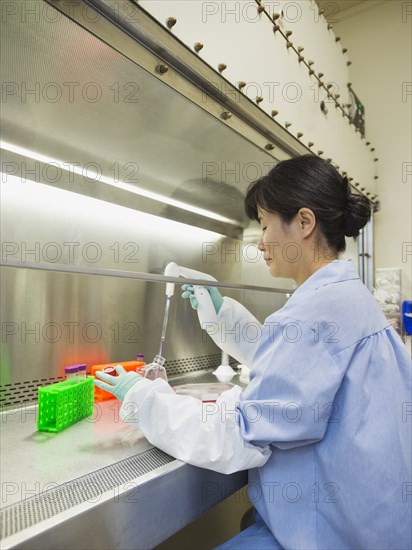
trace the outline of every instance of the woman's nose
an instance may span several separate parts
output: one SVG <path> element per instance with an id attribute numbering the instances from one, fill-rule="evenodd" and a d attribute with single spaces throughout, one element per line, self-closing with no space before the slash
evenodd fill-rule
<path id="1" fill-rule="evenodd" d="M 264 247 L 263 239 L 261 238 L 258 243 L 258 249 L 263 252 L 266 250 L 265 245 Z"/>

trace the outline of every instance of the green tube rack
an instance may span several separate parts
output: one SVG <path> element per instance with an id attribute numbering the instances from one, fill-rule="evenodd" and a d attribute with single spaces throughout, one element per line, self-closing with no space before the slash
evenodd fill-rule
<path id="1" fill-rule="evenodd" d="M 38 431 L 59 432 L 71 425 L 84 418 L 93 414 L 94 402 L 94 376 L 87 376 L 86 379 L 79 381 L 67 380 L 44 387 L 38 389 Z"/>

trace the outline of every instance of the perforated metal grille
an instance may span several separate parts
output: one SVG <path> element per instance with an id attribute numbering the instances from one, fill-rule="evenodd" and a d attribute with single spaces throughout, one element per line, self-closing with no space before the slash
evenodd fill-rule
<path id="1" fill-rule="evenodd" d="M 0 386 L 0 407 L 2 408 L 16 405 L 24 403 L 31 403 L 37 400 L 38 394 L 38 388 L 62 381 L 64 377 L 53 377 L 55 378 L 38 379 L 30 381 L 16 382 Z"/>
<path id="2" fill-rule="evenodd" d="M 87 502 L 97 503 L 103 493 L 113 490 L 113 496 L 119 495 L 116 489 L 133 480 L 157 469 L 175 460 L 170 456 L 157 449 L 153 448 L 140 454 L 73 480 L 67 483 L 58 486 L 3 509 L 0 513 L 1 521 L 1 539 L 6 538 L 35 524 L 50 518 L 79 504 Z"/>
<path id="3" fill-rule="evenodd" d="M 213 375 L 211 370 L 207 371 L 204 371 L 198 374 L 195 372 L 180 376 L 174 377 L 173 379 L 169 379 L 170 385 L 175 386 L 193 383 L 213 383 L 217 382 L 217 378 Z M 237 366 L 237 361 L 232 358 L 229 362 L 232 367 Z M 235 383 L 240 383 L 236 378 L 236 380 L 230 380 Z"/>
<path id="4" fill-rule="evenodd" d="M 35 380 L 5 384 L 0 387 L 0 408 L 2 409 L 26 403 L 33 403 L 37 401 L 38 395 L 38 388 L 46 386 L 63 380 L 62 376 L 54 378 L 38 379 Z M 167 361 L 166 365 L 168 377 L 172 377 L 186 373 L 214 368 L 220 364 L 221 354 L 217 353 L 212 355 Z"/>
<path id="5" fill-rule="evenodd" d="M 185 373 L 208 369 L 217 367 L 220 363 L 221 359 L 221 353 L 211 355 L 182 359 L 171 361 L 166 361 L 166 364 L 165 364 L 167 371 L 169 377 L 174 376 L 180 375 Z"/>

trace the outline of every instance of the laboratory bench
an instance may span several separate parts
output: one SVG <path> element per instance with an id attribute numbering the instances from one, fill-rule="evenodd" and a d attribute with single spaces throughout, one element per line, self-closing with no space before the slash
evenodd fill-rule
<path id="1" fill-rule="evenodd" d="M 23 405 L 1 413 L 1 477 L 2 481 L 1 516 L 1 548 L 51 549 L 80 548 L 95 549 L 153 548 L 247 484 L 247 471 L 226 475 L 186 464 L 153 447 L 138 429 L 124 422 L 119 415 L 121 404 L 115 399 L 95 403 L 93 415 L 78 422 L 59 433 L 41 432 L 37 430 L 37 405 Z M 217 381 L 212 371 L 204 370 L 169 379 L 172 386 L 193 383 Z M 243 386 L 237 375 L 229 382 Z"/>

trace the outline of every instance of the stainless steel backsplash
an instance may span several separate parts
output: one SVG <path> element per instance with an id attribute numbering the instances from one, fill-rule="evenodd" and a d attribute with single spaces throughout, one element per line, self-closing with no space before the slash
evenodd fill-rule
<path id="1" fill-rule="evenodd" d="M 3 389 L 2 404 L 10 404 L 11 394 L 15 401 L 32 399 L 35 386 L 49 383 L 63 376 L 65 365 L 84 362 L 89 366 L 97 363 L 132 360 L 136 353 L 143 353 L 149 362 L 158 351 L 165 299 L 164 283 L 28 269 L 23 266 L 25 262 L 54 266 L 73 266 L 162 274 L 166 264 L 171 261 L 211 274 L 220 281 L 267 286 L 272 285 L 253 245 L 183 224 L 39 184 L 23 184 L 10 181 L 2 187 L 2 236 L 3 262 L 12 259 L 21 262 L 21 268 L 2 266 L 1 271 L 2 381 Z M 181 289 L 177 287 L 171 306 L 165 349 L 166 360 L 174 365 L 174 371 L 178 372 L 179 360 L 183 369 L 203 368 L 217 365 L 220 357 L 218 349 L 201 329 L 195 312 L 186 300 L 181 300 Z M 243 301 L 261 321 L 285 302 L 285 295 L 254 291 L 242 291 L 222 289 L 222 293 Z M 32 385 L 28 393 L 26 384 Z"/>

